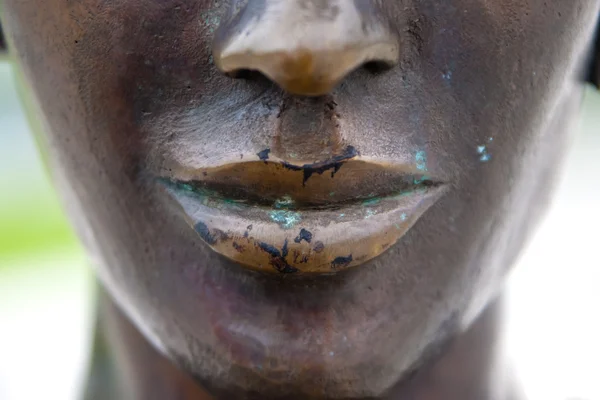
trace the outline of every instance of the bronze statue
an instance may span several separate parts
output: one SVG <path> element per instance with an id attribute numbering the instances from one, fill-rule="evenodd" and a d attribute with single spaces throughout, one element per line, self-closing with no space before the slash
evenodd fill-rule
<path id="1" fill-rule="evenodd" d="M 10 51 L 30 92 L 29 105 L 39 114 L 39 140 L 66 208 L 94 266 L 102 286 L 95 351 L 87 394 L 88 399 L 321 399 L 510 400 L 518 398 L 518 388 L 498 352 L 501 298 L 505 277 L 543 212 L 580 103 L 584 80 L 598 71 L 593 39 L 600 12 L 600 0 L 43 0 L 2 0 L 1 17 Z"/>

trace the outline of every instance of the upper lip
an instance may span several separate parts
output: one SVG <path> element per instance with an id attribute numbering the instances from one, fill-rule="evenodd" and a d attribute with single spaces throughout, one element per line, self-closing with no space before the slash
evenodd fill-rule
<path id="1" fill-rule="evenodd" d="M 398 164 L 372 159 L 363 159 L 353 147 L 349 146 L 343 153 L 323 161 L 308 163 L 296 163 L 264 157 L 263 160 L 231 163 L 219 166 L 188 171 L 180 176 L 172 176 L 166 177 L 176 184 L 183 185 L 189 190 L 199 192 L 210 197 L 262 207 L 311 210 L 342 207 L 353 203 L 395 195 L 421 188 L 442 185 L 441 181 L 415 165 L 405 164 Z"/>

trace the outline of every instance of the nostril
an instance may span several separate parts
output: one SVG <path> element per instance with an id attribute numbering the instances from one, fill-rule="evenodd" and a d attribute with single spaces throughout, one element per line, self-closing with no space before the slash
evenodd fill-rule
<path id="1" fill-rule="evenodd" d="M 373 74 L 380 74 L 385 72 L 389 70 L 393 67 L 393 64 L 385 61 L 377 60 L 372 60 L 365 63 L 364 63 L 362 67 L 369 72 Z"/>
<path id="2" fill-rule="evenodd" d="M 261 72 L 256 70 L 250 69 L 241 68 L 239 69 L 233 70 L 227 73 L 228 76 L 235 79 L 255 79 L 266 78 Z"/>
<path id="3" fill-rule="evenodd" d="M 252 69 L 241 68 L 237 69 L 224 73 L 229 77 L 235 79 L 246 80 L 256 82 L 262 82 L 266 83 L 273 84 L 272 80 L 270 79 L 264 74 L 260 71 Z"/>

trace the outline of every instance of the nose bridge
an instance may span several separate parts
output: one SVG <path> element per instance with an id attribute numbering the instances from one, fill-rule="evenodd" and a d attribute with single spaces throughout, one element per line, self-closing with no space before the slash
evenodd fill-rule
<path id="1" fill-rule="evenodd" d="M 218 30 L 213 46 L 214 59 L 218 68 L 225 72 L 232 72 L 243 69 L 258 70 L 290 92 L 307 95 L 318 95 L 325 94 L 350 71 L 368 61 L 377 61 L 392 64 L 398 59 L 399 48 L 397 38 L 391 31 L 386 19 L 369 0 L 248 0 L 246 4 L 238 10 L 234 10 Z"/>

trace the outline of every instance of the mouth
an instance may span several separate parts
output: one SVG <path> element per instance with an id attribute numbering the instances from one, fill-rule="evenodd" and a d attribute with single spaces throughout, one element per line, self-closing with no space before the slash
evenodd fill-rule
<path id="1" fill-rule="evenodd" d="M 211 168 L 189 171 L 174 176 L 160 177 L 159 182 L 180 206 L 187 221 L 205 243 L 215 251 L 245 267 L 258 271 L 288 274 L 329 274 L 360 265 L 384 252 L 397 242 L 443 194 L 446 185 L 429 175 L 418 165 L 403 165 L 363 158 L 351 146 L 342 155 L 317 163 L 294 164 L 268 157 L 268 151 L 259 153 L 260 160 L 234 163 Z"/>

